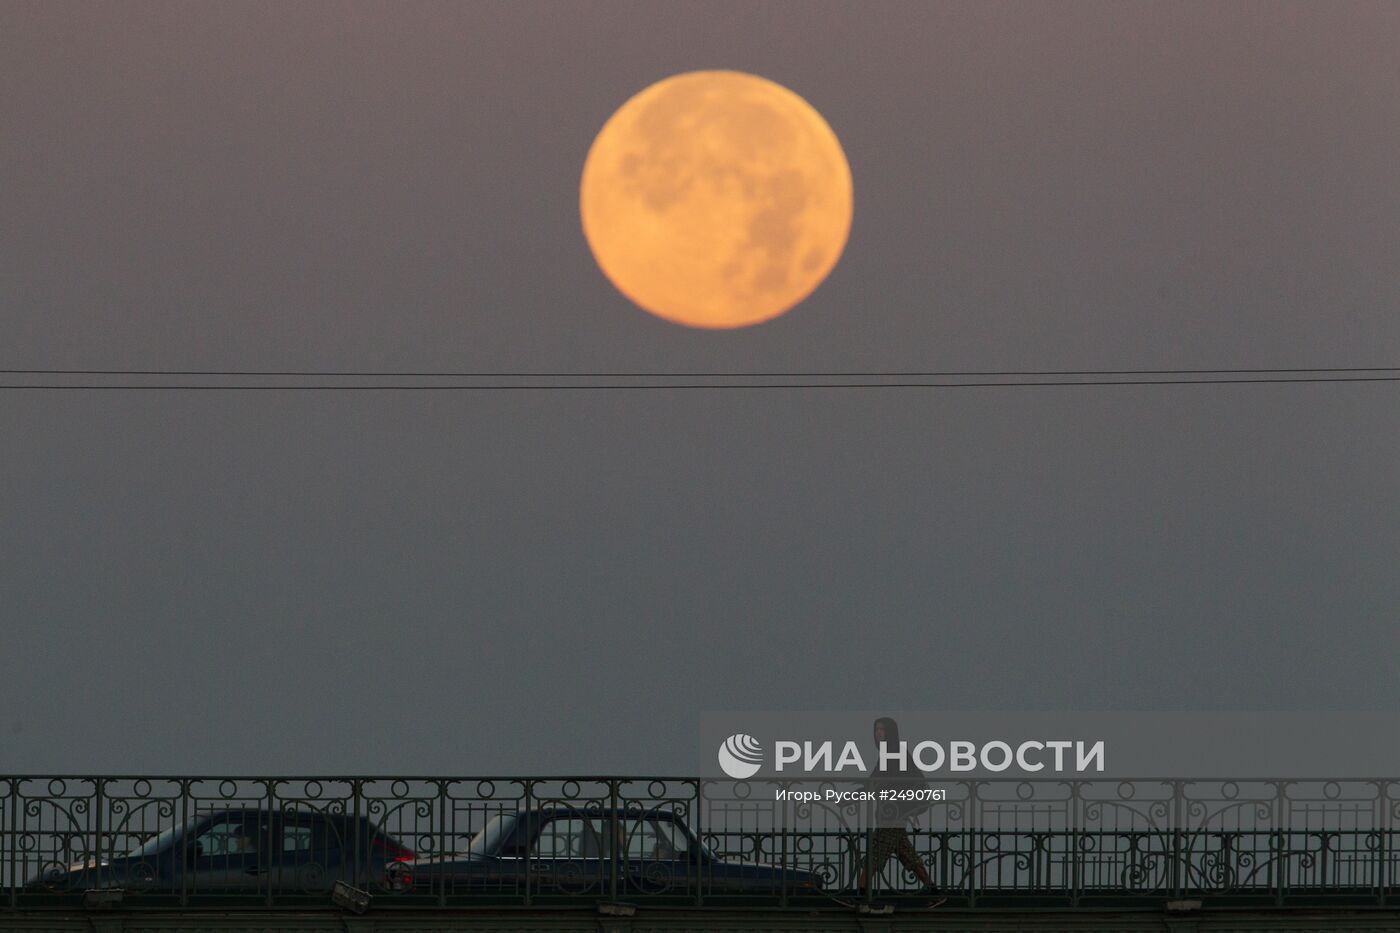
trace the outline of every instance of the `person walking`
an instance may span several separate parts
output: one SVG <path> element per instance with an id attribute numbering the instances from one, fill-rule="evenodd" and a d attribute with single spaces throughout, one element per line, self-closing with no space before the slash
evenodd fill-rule
<path id="1" fill-rule="evenodd" d="M 877 752 L 877 763 L 870 776 L 870 788 L 876 793 L 874 826 L 871 831 L 867 858 L 859 877 L 858 888 L 865 890 L 870 876 L 881 872 L 891 856 L 896 856 L 903 867 L 910 871 L 923 886 L 921 893 L 938 895 L 939 891 L 915 849 L 906 828 L 912 802 L 895 796 L 880 800 L 880 792 L 895 794 L 912 791 L 924 785 L 923 776 L 901 757 L 892 768 L 880 753 L 886 749 L 894 751 L 899 747 L 898 725 L 893 718 L 881 717 L 875 721 L 873 729 Z"/>

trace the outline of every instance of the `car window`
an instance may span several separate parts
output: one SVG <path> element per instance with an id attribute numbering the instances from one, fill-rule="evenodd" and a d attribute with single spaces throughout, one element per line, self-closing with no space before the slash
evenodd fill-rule
<path id="1" fill-rule="evenodd" d="M 580 818 L 553 818 L 542 827 L 531 852 L 537 858 L 600 858 L 602 849 L 597 827 L 591 821 Z"/>
<path id="2" fill-rule="evenodd" d="M 670 821 L 651 819 L 625 819 L 620 821 L 626 834 L 626 854 L 629 859 L 640 860 L 669 860 L 682 857 L 686 851 L 688 842 L 684 834 Z"/>
<path id="3" fill-rule="evenodd" d="M 255 817 L 242 815 L 232 815 L 214 821 L 199 831 L 194 840 L 195 850 L 201 857 L 218 857 L 256 853 L 266 842 L 268 836 L 267 825 Z"/>
<path id="4" fill-rule="evenodd" d="M 309 852 L 314 848 L 312 827 L 301 825 L 286 825 L 283 830 L 282 837 L 282 851 L 287 852 Z"/>
<path id="5" fill-rule="evenodd" d="M 684 857 L 689 848 L 689 837 L 675 821 L 660 819 L 654 819 L 647 822 L 654 834 L 657 850 L 664 853 L 655 857 L 676 858 Z"/>
<path id="6" fill-rule="evenodd" d="M 303 813 L 285 813 L 282 820 L 282 834 L 281 849 L 285 852 L 324 852 L 343 847 L 335 827 L 326 818 Z"/>

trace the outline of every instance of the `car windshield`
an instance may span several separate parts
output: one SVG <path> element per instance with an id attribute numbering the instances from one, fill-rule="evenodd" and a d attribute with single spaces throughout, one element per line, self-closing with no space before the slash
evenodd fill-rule
<path id="1" fill-rule="evenodd" d="M 151 856 L 171 846 L 175 840 L 183 834 L 185 829 L 196 821 L 192 820 L 183 825 L 172 826 L 159 834 L 149 839 L 144 843 L 132 849 L 126 854 L 126 858 L 141 858 Z"/>
<path id="2" fill-rule="evenodd" d="M 517 819 L 516 814 L 499 814 L 488 821 L 483 828 L 474 835 L 463 852 L 479 855 L 491 855 L 496 853 L 502 841 L 514 833 Z"/>

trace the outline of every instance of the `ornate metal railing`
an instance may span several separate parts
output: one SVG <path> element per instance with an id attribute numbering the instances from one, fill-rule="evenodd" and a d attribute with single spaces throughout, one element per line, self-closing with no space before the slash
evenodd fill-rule
<path id="1" fill-rule="evenodd" d="M 875 850 L 899 848 L 880 836 L 877 805 L 831 796 L 861 785 L 654 778 L 278 778 L 0 776 L 0 910 L 121 903 L 155 906 L 326 905 L 337 881 L 372 897 L 375 909 L 557 904 L 598 901 L 723 906 L 816 907 L 856 902 L 928 898 L 914 872 L 896 858 L 872 865 Z M 915 857 L 951 904 L 975 907 L 1077 906 L 1160 907 L 1166 901 L 1268 906 L 1387 906 L 1400 894 L 1400 780 L 1163 780 L 1124 781 L 949 781 L 930 785 L 943 795 L 901 814 Z"/>

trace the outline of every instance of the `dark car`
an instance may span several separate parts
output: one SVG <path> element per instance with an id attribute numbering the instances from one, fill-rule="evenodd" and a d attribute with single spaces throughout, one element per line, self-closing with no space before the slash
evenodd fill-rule
<path id="1" fill-rule="evenodd" d="M 337 880 L 383 890 L 390 865 L 415 853 L 362 817 L 305 810 L 270 811 L 255 809 L 227 809 L 205 813 L 170 828 L 123 855 L 74 864 L 48 866 L 25 885 L 31 891 L 59 892 L 117 888 L 130 893 L 207 895 L 273 892 L 286 894 L 328 892 Z"/>
<path id="2" fill-rule="evenodd" d="M 814 894 L 821 889 L 821 878 L 811 872 L 767 864 L 723 860 L 711 852 L 676 814 L 668 810 L 581 810 L 565 808 L 545 808 L 493 816 L 462 851 L 404 861 L 390 867 L 391 889 L 403 893 L 533 892 L 543 894 L 599 896 L 611 893 L 678 896 Z"/>

